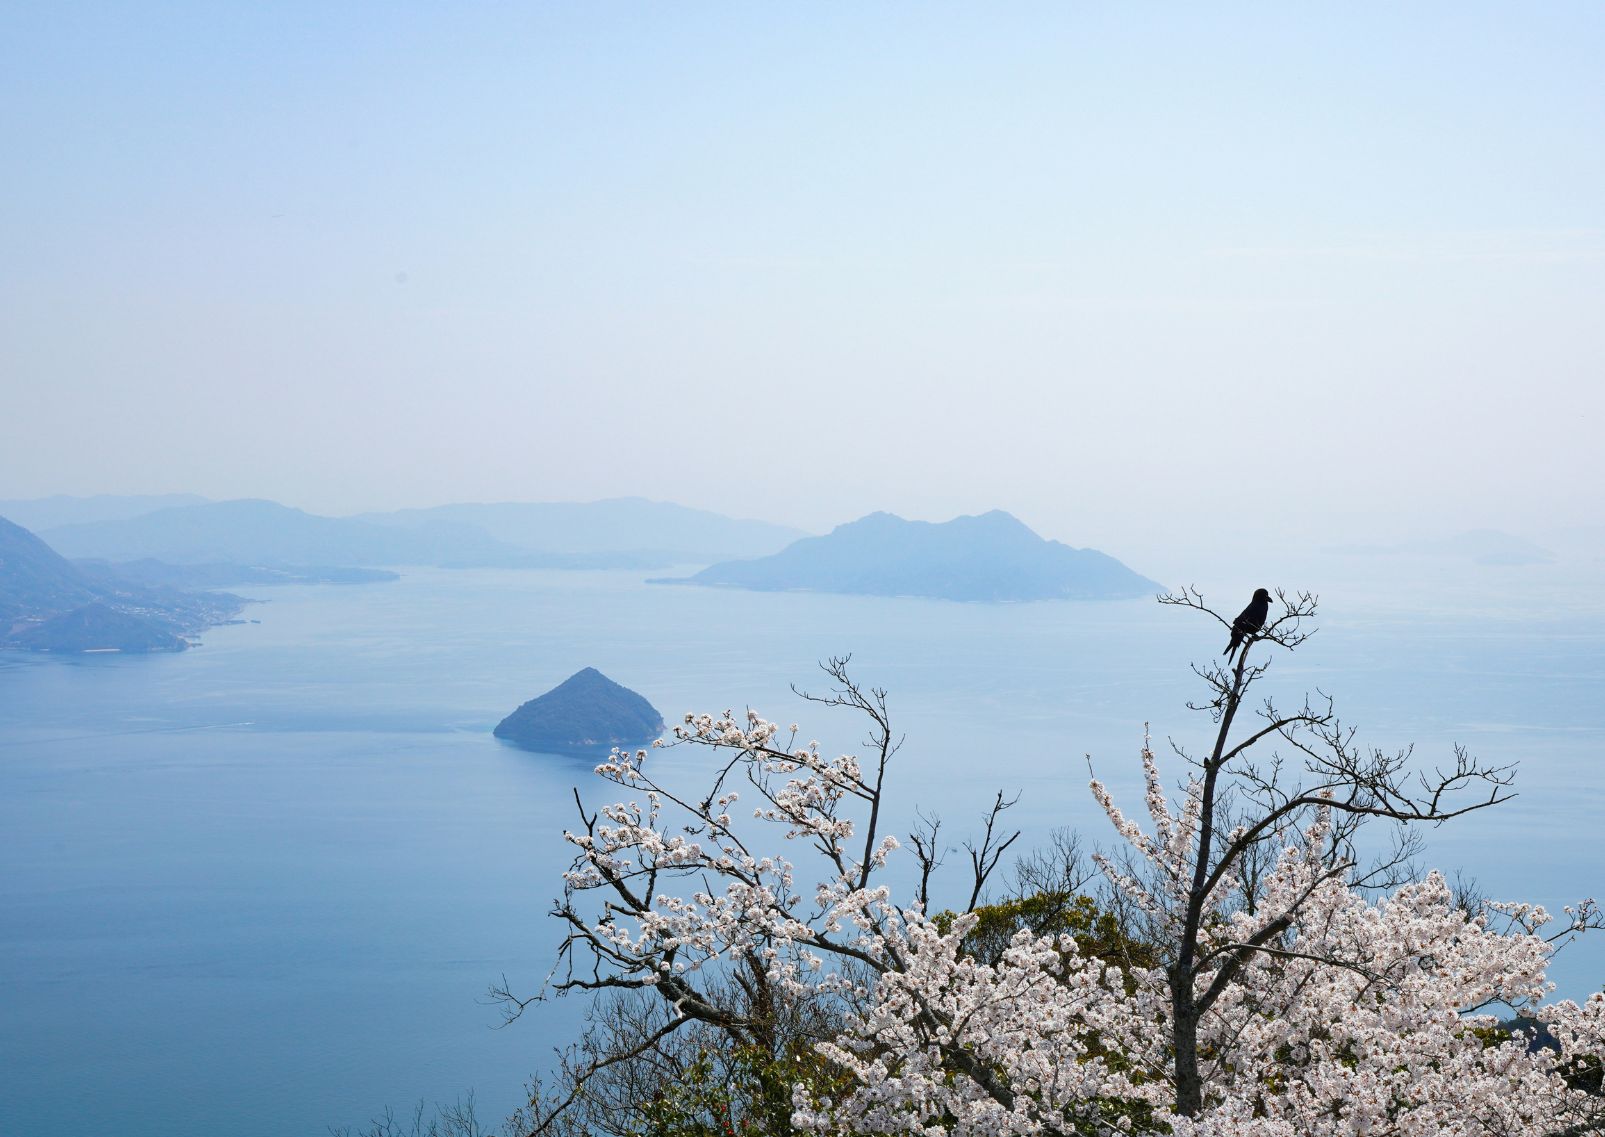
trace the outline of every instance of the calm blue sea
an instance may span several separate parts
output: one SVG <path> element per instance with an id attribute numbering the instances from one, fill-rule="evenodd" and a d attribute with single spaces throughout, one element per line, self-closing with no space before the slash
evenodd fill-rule
<path id="1" fill-rule="evenodd" d="M 483 993 L 503 977 L 522 991 L 540 988 L 557 935 L 546 915 L 568 858 L 560 836 L 591 763 L 509 749 L 488 732 L 513 707 L 588 665 L 645 694 L 666 716 L 749 705 L 840 750 L 862 737 L 857 722 L 799 704 L 787 686 L 815 684 L 819 658 L 850 652 L 862 680 L 886 687 L 907 742 L 894 778 L 897 816 L 934 810 L 958 836 L 998 789 L 1023 794 L 1012 818 L 1030 841 L 1063 824 L 1104 841 L 1107 826 L 1086 793 L 1088 762 L 1140 811 L 1137 753 L 1146 721 L 1157 738 L 1201 745 L 1209 724 L 1182 705 L 1199 690 L 1187 667 L 1222 648 L 1217 628 L 1148 601 L 1000 606 L 647 586 L 634 574 L 410 571 L 396 584 L 261 589 L 249 624 L 211 630 L 197 651 L 149 658 L 0 656 L 0 1133 L 10 1137 L 116 1131 L 128 1137 L 281 1137 L 361 1124 L 387 1106 L 476 1096 L 480 1115 L 495 1121 L 519 1103 L 522 1081 L 575 1033 L 580 1003 L 543 1004 L 506 1029 Z M 1318 686 L 1379 746 L 1415 745 L 1428 762 L 1463 741 L 1489 760 L 1521 762 L 1518 799 L 1429 833 L 1428 863 L 1474 875 L 1489 894 L 1554 904 L 1605 891 L 1605 625 L 1598 568 L 1455 569 L 1396 561 L 1355 563 L 1310 574 L 1324 595 L 1322 630 L 1295 658 L 1279 660 L 1266 689 L 1288 700 Z M 1605 942 L 1569 948 L 1555 974 L 1563 995 L 1579 996 L 1605 983 Z M 1235 612 L 1262 580 L 1238 580 L 1219 592 L 1221 608 Z M 706 756 L 679 749 L 661 759 L 692 777 Z"/>

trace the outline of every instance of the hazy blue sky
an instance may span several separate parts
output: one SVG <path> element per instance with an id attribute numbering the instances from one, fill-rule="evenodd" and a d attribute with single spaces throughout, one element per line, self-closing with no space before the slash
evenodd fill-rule
<path id="1" fill-rule="evenodd" d="M 1605 521 L 1600 438 L 1605 325 L 1605 7 L 1588 4 L 1229 5 L 46 3 L 11 4 L 0 27 L 0 377 L 0 497 L 111 491 L 266 496 L 325 513 L 475 499 L 563 500 L 639 494 L 820 529 L 879 507 L 929 519 L 1003 506 L 1053 537 L 1111 547 L 1238 530 L 1277 539 Z"/>

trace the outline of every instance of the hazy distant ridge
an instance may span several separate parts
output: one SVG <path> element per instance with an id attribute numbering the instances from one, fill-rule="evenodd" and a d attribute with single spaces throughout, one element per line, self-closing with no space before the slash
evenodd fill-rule
<path id="1" fill-rule="evenodd" d="M 982 515 L 959 517 L 945 523 L 912 522 L 882 511 L 841 526 L 826 536 L 801 539 L 773 557 L 716 564 L 682 581 L 659 581 L 771 591 L 800 590 L 869 595 L 905 595 L 969 601 L 1013 601 L 1051 599 L 1115 599 L 1151 595 L 1162 588 L 1115 559 L 1094 549 L 1078 549 L 1042 538 L 1007 512 L 993 511 Z"/>
<path id="2" fill-rule="evenodd" d="M 239 597 L 217 592 L 193 593 L 144 586 L 104 573 L 90 573 L 71 564 L 26 529 L 0 517 L 0 647 L 22 647 L 34 650 L 78 651 L 91 650 L 153 651 L 180 650 L 186 645 L 181 637 L 231 617 L 244 603 Z"/>
<path id="3" fill-rule="evenodd" d="M 44 498 L 0 501 L 0 515 L 35 533 L 48 529 L 67 525 L 133 518 L 161 509 L 205 503 L 208 499 L 195 494 L 70 496 L 58 494 Z"/>
<path id="4" fill-rule="evenodd" d="M 656 568 L 773 552 L 799 536 L 799 531 L 764 522 L 735 520 L 705 511 L 639 499 L 617 499 L 592 503 L 523 503 L 465 504 L 344 518 L 324 517 L 265 500 L 246 499 L 162 509 L 136 517 L 59 526 L 40 534 L 64 556 L 122 562 L 152 559 L 176 565 L 231 564 L 258 566 L 341 566 L 430 565 L 448 567 L 568 568 Z"/>
<path id="5" fill-rule="evenodd" d="M 625 553 L 651 552 L 683 563 L 767 555 L 808 534 L 800 530 L 764 521 L 736 519 L 709 511 L 632 496 L 584 503 L 464 503 L 359 515 L 357 519 L 389 525 L 415 526 L 436 521 L 476 525 L 494 539 L 526 550 L 567 554 Z"/>
<path id="6" fill-rule="evenodd" d="M 164 509 L 134 518 L 70 525 L 47 530 L 40 535 L 66 557 L 129 561 L 151 558 L 175 564 L 235 563 L 245 565 L 296 565 L 363 566 L 395 564 L 481 565 L 517 562 L 517 552 L 473 526 L 438 521 L 410 530 L 356 520 L 322 517 L 266 500 L 244 499 Z"/>

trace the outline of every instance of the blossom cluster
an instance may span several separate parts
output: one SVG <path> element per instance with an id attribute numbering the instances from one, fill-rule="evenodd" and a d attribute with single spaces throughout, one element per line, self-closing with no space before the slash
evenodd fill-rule
<path id="1" fill-rule="evenodd" d="M 1144 917 L 1161 964 L 1147 967 L 1086 954 L 1071 935 L 1018 932 L 995 962 L 978 961 L 965 947 L 975 916 L 939 923 L 914 905 L 898 905 L 874 877 L 898 848 L 894 838 L 865 832 L 853 807 L 879 794 L 855 756 L 828 757 L 757 713 L 687 716 L 674 737 L 733 755 L 707 798 L 671 792 L 649 772 L 648 752 L 615 753 L 596 773 L 629 793 L 567 837 L 577 849 L 564 914 L 622 984 L 682 984 L 666 992 L 684 1010 L 698 997 L 685 981 L 717 961 L 752 960 L 791 998 L 853 997 L 844 1033 L 820 1045 L 820 1056 L 848 1075 L 846 1091 L 795 1090 L 793 1125 L 819 1137 L 866 1133 L 1008 1137 L 1063 1133 L 1171 1132 L 1181 1137 L 1306 1137 L 1582 1133 L 1605 1124 L 1600 1099 L 1574 1076 L 1579 1063 L 1605 1056 L 1605 995 L 1550 1005 L 1546 969 L 1555 949 L 1547 912 L 1525 905 L 1464 911 L 1437 873 L 1376 898 L 1357 890 L 1330 851 L 1331 809 L 1315 807 L 1301 825 L 1268 832 L 1274 850 L 1250 904 L 1232 902 L 1243 886 L 1231 864 L 1213 867 L 1189 988 L 1214 992 L 1196 1028 L 1206 1098 L 1196 1115 L 1178 1115 L 1174 1068 L 1177 962 L 1163 949 L 1182 934 L 1184 899 L 1195 883 L 1203 788 L 1196 777 L 1184 783 L 1173 808 L 1152 752 L 1143 747 L 1147 828 L 1124 814 L 1099 782 L 1091 788 L 1131 856 L 1101 861 L 1114 892 Z M 1518 1010 L 1545 1024 L 1559 1050 L 1499 1028 L 1498 1008 Z M 582 915 L 577 898 L 594 891 L 606 897 L 595 916 Z M 1565 927 L 1581 927 L 1595 910 L 1588 904 L 1566 911 Z M 793 855 L 762 854 L 765 826 Z M 758 802 L 739 818 L 740 792 L 752 791 Z M 818 868 L 805 885 L 797 862 L 805 856 Z"/>

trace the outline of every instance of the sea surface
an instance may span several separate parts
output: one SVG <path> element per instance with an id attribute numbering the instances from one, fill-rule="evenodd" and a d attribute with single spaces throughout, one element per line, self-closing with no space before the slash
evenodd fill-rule
<path id="1" fill-rule="evenodd" d="M 1203 690 L 1188 668 L 1225 646 L 1219 628 L 1196 614 L 1145 601 L 987 605 L 648 586 L 640 574 L 406 570 L 399 583 L 258 589 L 246 623 L 208 631 L 200 648 L 174 656 L 0 656 L 0 1134 L 10 1137 L 116 1132 L 126 1137 L 290 1137 L 361 1125 L 387 1108 L 473 1097 L 480 1117 L 495 1122 L 520 1103 L 522 1082 L 578 1031 L 583 1002 L 543 1002 L 505 1028 L 487 988 L 541 989 L 559 933 L 548 914 L 568 858 L 560 833 L 575 818 L 574 788 L 592 805 L 602 799 L 588 760 L 523 752 L 493 740 L 490 728 L 516 706 L 588 665 L 647 696 L 666 716 L 750 706 L 839 752 L 864 737 L 850 716 L 801 703 L 789 686 L 820 687 L 819 660 L 849 653 L 860 681 L 884 687 L 905 742 L 892 775 L 892 818 L 904 826 L 921 807 L 959 838 L 999 790 L 1021 796 L 1010 816 L 1025 849 L 1057 826 L 1077 827 L 1090 845 L 1113 837 L 1086 790 L 1089 764 L 1140 814 L 1139 748 L 1147 722 L 1174 779 L 1184 772 L 1167 743 L 1202 749 L 1210 723 L 1184 706 Z M 1323 601 L 1319 633 L 1294 655 L 1277 654 L 1262 690 L 1286 703 L 1318 688 L 1378 747 L 1411 745 L 1425 765 L 1449 757 L 1457 741 L 1494 763 L 1519 763 L 1518 798 L 1428 832 L 1424 864 L 1471 875 L 1489 895 L 1558 905 L 1605 892 L 1605 621 L 1599 565 L 1482 568 L 1392 559 L 1311 568 Z M 1560 995 L 1578 997 L 1605 984 L 1605 941 L 1569 946 L 1554 969 Z M 695 780 L 709 755 L 684 748 L 653 755 L 670 776 Z M 1229 616 L 1266 580 L 1239 578 L 1208 589 Z"/>

